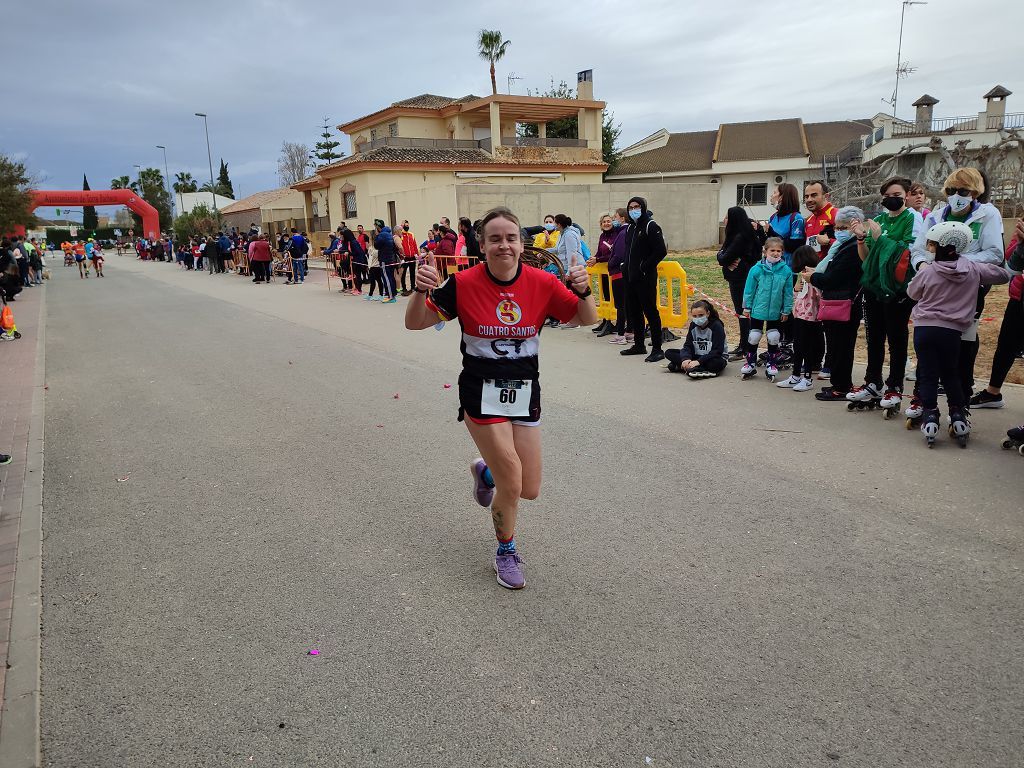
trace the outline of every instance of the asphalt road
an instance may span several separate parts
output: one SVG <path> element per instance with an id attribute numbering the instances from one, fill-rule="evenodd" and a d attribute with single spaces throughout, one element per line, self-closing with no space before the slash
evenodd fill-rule
<path id="1" fill-rule="evenodd" d="M 543 333 L 545 481 L 541 500 L 524 505 L 519 533 L 529 586 L 519 593 L 506 592 L 493 581 L 490 516 L 471 502 L 468 463 L 475 453 L 463 426 L 456 424 L 457 327 L 414 334 L 402 328 L 403 306 L 371 305 L 313 284 L 255 286 L 242 278 L 191 273 L 111 256 L 105 279 L 84 281 L 58 265 L 48 289 L 43 652 L 43 747 L 46 766 L 905 766 L 1018 766 L 1024 752 L 1021 458 L 997 447 L 1004 429 L 1024 419 L 1024 393 L 1014 389 L 1007 409 L 977 414 L 974 441 L 966 451 L 946 441 L 929 452 L 918 435 L 873 413 L 855 414 L 729 371 L 724 379 L 694 382 L 618 354 L 583 330 Z"/>

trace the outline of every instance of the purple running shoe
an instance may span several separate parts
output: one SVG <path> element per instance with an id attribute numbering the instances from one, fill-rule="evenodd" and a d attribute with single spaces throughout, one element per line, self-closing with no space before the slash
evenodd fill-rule
<path id="1" fill-rule="evenodd" d="M 490 506 L 492 502 L 494 494 L 494 489 L 487 486 L 483 479 L 483 473 L 487 466 L 482 458 L 477 458 L 471 463 L 470 468 L 474 483 L 474 500 L 481 506 L 486 508 Z"/>
<path id="2" fill-rule="evenodd" d="M 525 577 L 522 567 L 523 561 L 517 552 L 513 552 L 506 554 L 496 554 L 494 562 L 494 569 L 496 574 L 497 582 L 502 586 L 513 590 L 522 589 L 526 585 Z"/>

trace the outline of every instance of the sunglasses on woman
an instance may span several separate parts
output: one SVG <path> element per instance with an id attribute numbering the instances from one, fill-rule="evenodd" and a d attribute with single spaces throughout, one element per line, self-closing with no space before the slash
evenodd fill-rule
<path id="1" fill-rule="evenodd" d="M 956 194 L 965 197 L 969 197 L 973 195 L 974 191 L 968 188 L 946 187 L 944 191 L 949 196 Z"/>

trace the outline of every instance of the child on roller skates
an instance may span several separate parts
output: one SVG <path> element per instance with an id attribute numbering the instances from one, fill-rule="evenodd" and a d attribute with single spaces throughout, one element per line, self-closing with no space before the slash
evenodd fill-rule
<path id="1" fill-rule="evenodd" d="M 792 269 L 783 260 L 784 244 L 781 238 L 771 237 L 765 240 L 762 260 L 750 268 L 745 285 L 743 299 L 743 316 L 751 319 L 745 365 L 740 369 L 745 380 L 756 374 L 758 345 L 763 334 L 767 336 L 768 356 L 765 362 L 765 375 L 772 382 L 778 375 L 777 363 L 781 338 L 780 325 L 786 321 L 792 308 L 794 283 Z"/>
<path id="2" fill-rule="evenodd" d="M 813 386 L 811 374 L 821 366 L 825 347 L 823 325 L 816 319 L 822 292 L 804 279 L 801 273 L 807 267 L 815 267 L 819 261 L 819 252 L 809 245 L 797 247 L 792 257 L 792 267 L 796 281 L 793 291 L 792 313 L 793 317 L 793 366 L 792 375 L 783 381 L 778 382 L 776 386 L 798 392 L 809 391 Z"/>
<path id="3" fill-rule="evenodd" d="M 949 434 L 956 438 L 961 447 L 966 447 L 971 428 L 967 415 L 966 400 L 958 370 L 960 336 L 973 323 L 978 289 L 981 284 L 999 284 L 1008 282 L 1009 274 L 1002 265 L 975 262 L 961 256 L 974 239 L 972 229 L 961 222 L 945 221 L 932 226 L 926 234 L 928 252 L 934 255 L 934 260 L 921 262 L 917 273 L 907 288 L 908 297 L 917 302 L 912 311 L 911 318 L 914 324 L 914 345 L 917 358 L 917 386 L 923 410 L 921 429 L 930 448 L 933 444 L 940 428 L 940 417 L 937 405 L 937 389 L 940 378 L 945 389 L 949 410 Z"/>

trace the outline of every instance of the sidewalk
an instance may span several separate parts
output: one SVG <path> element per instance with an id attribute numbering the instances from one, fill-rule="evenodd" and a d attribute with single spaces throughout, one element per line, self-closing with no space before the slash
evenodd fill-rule
<path id="1" fill-rule="evenodd" d="M 41 561 L 43 382 L 43 355 L 46 287 L 25 288 L 12 305 L 21 340 L 0 342 L 0 367 L 4 372 L 0 394 L 0 452 L 12 454 L 13 463 L 0 468 L 0 702 L 0 764 L 7 768 L 39 765 L 40 599 Z"/>

